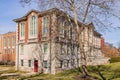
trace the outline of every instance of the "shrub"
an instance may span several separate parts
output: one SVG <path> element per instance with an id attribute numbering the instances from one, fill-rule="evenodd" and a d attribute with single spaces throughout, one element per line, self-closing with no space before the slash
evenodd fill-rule
<path id="1" fill-rule="evenodd" d="M 110 59 L 110 63 L 119 62 L 120 62 L 120 57 L 113 57 Z"/>

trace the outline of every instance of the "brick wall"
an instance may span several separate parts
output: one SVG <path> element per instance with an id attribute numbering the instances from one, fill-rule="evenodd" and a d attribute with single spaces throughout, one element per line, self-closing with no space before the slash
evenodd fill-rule
<path id="1" fill-rule="evenodd" d="M 1 51 L 0 58 L 1 58 L 0 61 L 4 61 L 5 62 L 10 61 L 11 62 L 15 62 L 16 50 L 16 32 L 9 32 L 5 34 L 2 34 L 2 39 L 1 37 L 0 44 L 1 44 L 0 47 Z M 6 38 L 6 48 L 4 45 L 4 38 Z M 10 46 L 8 46 L 8 36 L 10 40 Z M 12 44 L 12 39 L 14 36 L 14 47 Z M 5 52 L 5 50 L 6 50 L 6 51 Z"/>

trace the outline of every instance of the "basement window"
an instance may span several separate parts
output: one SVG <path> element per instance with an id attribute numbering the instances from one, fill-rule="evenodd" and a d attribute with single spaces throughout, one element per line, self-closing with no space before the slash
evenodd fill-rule
<path id="1" fill-rule="evenodd" d="M 21 62 L 21 66 L 24 66 L 24 62 L 22 58 Z"/>
<path id="2" fill-rule="evenodd" d="M 31 60 L 28 60 L 28 66 L 31 67 Z"/>
<path id="3" fill-rule="evenodd" d="M 47 61 L 43 61 L 43 67 L 46 68 L 47 68 Z"/>

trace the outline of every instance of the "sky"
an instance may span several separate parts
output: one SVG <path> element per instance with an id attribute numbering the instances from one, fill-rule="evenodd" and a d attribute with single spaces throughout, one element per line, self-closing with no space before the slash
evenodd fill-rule
<path id="1" fill-rule="evenodd" d="M 21 0 L 0 0 L 0 34 L 5 34 L 3 33 L 11 32 L 16 30 L 16 23 L 12 20 L 18 18 L 19 18 L 23 16 L 29 11 L 32 9 L 38 9 L 38 8 L 37 4 L 33 3 L 30 5 L 23 7 L 22 4 L 21 5 L 19 1 Z M 118 46 L 118 42 L 120 42 L 120 29 L 112 29 L 109 31 L 104 32 L 106 33 L 102 33 L 103 37 L 104 37 L 106 42 L 114 44 L 116 46 Z M 117 19 L 113 17 L 109 20 L 114 23 L 112 25 L 112 26 L 116 26 L 120 27 L 120 20 Z M 120 11 L 118 10 L 115 12 L 119 15 L 120 15 Z M 120 5 L 117 5 L 118 8 L 117 9 L 119 8 L 120 10 Z M 115 4 L 119 4 L 120 2 L 118 3 Z"/>

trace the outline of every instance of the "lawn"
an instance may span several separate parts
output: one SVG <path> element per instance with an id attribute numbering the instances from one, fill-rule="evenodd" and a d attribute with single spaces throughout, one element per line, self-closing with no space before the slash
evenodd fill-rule
<path id="1" fill-rule="evenodd" d="M 12 79 L 27 80 L 78 80 L 78 76 L 81 76 L 81 72 L 79 72 L 77 68 L 75 69 L 68 70 L 66 71 L 60 72 L 54 75 L 50 74 L 41 74 L 37 73 L 39 74 L 26 75 L 22 75 L 20 74 L 25 74 L 28 72 L 24 72 L 16 71 L 15 72 L 14 67 L 10 67 L 0 66 L 0 74 L 0 75 L 4 73 L 17 73 L 21 75 L 19 76 L 9 76 L 5 77 L 4 75 L 4 77 L 0 77 L 0 79 L 7 79 L 11 80 Z M 99 70 L 103 75 L 106 79 L 107 80 L 120 80 L 120 62 L 115 62 L 117 63 L 105 64 L 107 65 L 93 66 L 89 66 L 87 67 L 90 75 L 98 78 L 98 80 L 102 80 L 103 79 L 99 76 L 97 71 Z M 1 69 L 3 69 L 6 71 L 2 71 Z"/>
<path id="2" fill-rule="evenodd" d="M 93 66 L 88 66 L 88 68 L 89 74 L 93 76 L 99 78 L 97 79 L 102 80 L 102 78 L 98 75 L 97 70 L 99 70 L 103 75 L 106 79 L 107 80 L 120 80 L 120 62 L 115 62 L 117 63 L 105 64 L 107 65 Z M 77 76 L 81 75 L 81 73 L 77 70 L 79 69 L 72 69 L 70 70 L 61 72 L 54 75 L 50 74 L 39 74 L 35 76 L 32 76 L 26 79 L 29 79 L 34 80 L 32 79 L 39 80 L 37 79 L 42 80 L 77 80 L 76 77 Z"/>

